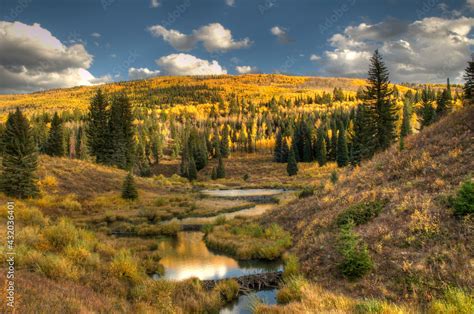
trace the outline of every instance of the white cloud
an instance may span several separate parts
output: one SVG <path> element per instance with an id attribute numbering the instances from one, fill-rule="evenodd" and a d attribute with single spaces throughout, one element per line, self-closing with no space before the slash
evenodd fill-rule
<path id="1" fill-rule="evenodd" d="M 149 31 L 156 37 L 161 37 L 172 46 L 176 49 L 185 51 L 190 50 L 194 48 L 196 43 L 196 39 L 191 35 L 186 35 L 175 30 L 169 30 L 164 27 L 160 25 L 156 25 L 148 28 Z"/>
<path id="2" fill-rule="evenodd" d="M 102 36 L 100 35 L 102 34 L 95 32 L 90 35 L 95 38 L 99 38 Z"/>
<path id="3" fill-rule="evenodd" d="M 128 70 L 128 76 L 130 80 L 136 80 L 148 78 L 157 76 L 161 73 L 160 72 L 159 70 L 150 70 L 147 68 L 135 68 L 133 67 Z"/>
<path id="4" fill-rule="evenodd" d="M 160 6 L 161 4 L 159 0 L 151 0 L 150 3 L 150 7 L 152 8 L 156 8 Z"/>
<path id="5" fill-rule="evenodd" d="M 467 5 L 472 8 L 474 8 L 474 0 L 467 0 Z"/>
<path id="6" fill-rule="evenodd" d="M 270 31 L 273 35 L 277 37 L 278 41 L 281 43 L 289 43 L 290 41 L 289 37 L 288 36 L 287 31 L 286 29 L 279 26 L 275 26 L 271 28 Z"/>
<path id="7" fill-rule="evenodd" d="M 233 39 L 231 31 L 225 28 L 219 23 L 212 23 L 207 25 L 193 31 L 191 35 L 184 34 L 176 30 L 168 29 L 160 25 L 155 25 L 148 28 L 149 31 L 156 37 L 162 37 L 167 42 L 171 44 L 176 50 L 187 51 L 193 49 L 199 41 L 201 42 L 208 52 L 223 52 L 235 49 L 248 48 L 252 43 L 248 37 L 237 41 Z"/>
<path id="8" fill-rule="evenodd" d="M 321 59 L 321 57 L 315 54 L 312 54 L 310 57 L 310 61 L 317 61 Z"/>
<path id="9" fill-rule="evenodd" d="M 256 67 L 252 66 L 236 66 L 235 69 L 237 73 L 242 74 L 256 73 L 259 70 Z"/>
<path id="10" fill-rule="evenodd" d="M 229 6 L 235 6 L 235 0 L 225 0 L 226 4 Z"/>
<path id="11" fill-rule="evenodd" d="M 216 60 L 211 61 L 200 59 L 192 55 L 180 53 L 178 54 L 173 54 L 159 58 L 156 62 L 165 73 L 169 75 L 216 75 L 227 74 L 227 71 L 223 67 L 222 68 Z"/>
<path id="12" fill-rule="evenodd" d="M 444 82 L 447 76 L 459 82 L 466 64 L 470 57 L 470 49 L 474 44 L 474 40 L 469 37 L 471 30 L 474 26 L 474 18 L 461 17 L 456 19 L 447 19 L 436 17 L 430 17 L 410 23 L 391 19 L 377 24 L 363 24 L 347 27 L 342 34 L 335 34 L 328 41 L 334 49 L 324 52 L 324 63 L 326 72 L 333 75 L 356 76 L 364 76 L 367 72 L 370 57 L 375 49 L 379 49 L 390 71 L 392 80 L 397 81 L 426 82 Z"/>
<path id="13" fill-rule="evenodd" d="M 10 22 L 0 21 L 0 93 L 13 92 L 26 92 L 52 88 L 67 87 L 79 85 L 90 85 L 109 80 L 110 76 L 96 78 L 87 70 L 91 65 L 94 57 L 88 53 L 83 44 L 77 44 L 66 46 L 48 31 L 38 24 L 29 25 L 19 22 Z"/>

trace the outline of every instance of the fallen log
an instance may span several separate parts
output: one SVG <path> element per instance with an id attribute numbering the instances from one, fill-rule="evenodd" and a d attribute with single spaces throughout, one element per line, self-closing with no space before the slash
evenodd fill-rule
<path id="1" fill-rule="evenodd" d="M 237 277 L 223 279 L 213 280 L 205 280 L 201 281 L 204 288 L 208 290 L 212 290 L 219 282 L 227 280 L 232 279 L 236 280 L 240 287 L 239 290 L 239 294 L 244 294 L 250 291 L 255 291 L 278 288 L 279 284 L 282 279 L 282 271 L 274 271 L 276 272 L 271 272 L 254 274 Z"/>

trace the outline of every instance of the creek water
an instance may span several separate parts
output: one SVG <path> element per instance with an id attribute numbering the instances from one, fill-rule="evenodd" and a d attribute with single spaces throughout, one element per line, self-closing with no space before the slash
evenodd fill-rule
<path id="1" fill-rule="evenodd" d="M 163 238 L 159 240 L 158 251 L 161 257 L 160 263 L 165 267 L 163 276 L 154 275 L 155 279 L 163 278 L 170 280 L 183 280 L 195 277 L 202 280 L 223 279 L 252 274 L 283 270 L 282 261 L 239 261 L 229 256 L 213 252 L 208 249 L 203 239 L 204 232 L 184 231 L 178 233 L 176 238 Z M 276 304 L 276 290 L 264 290 L 240 296 L 234 303 L 228 305 L 222 309 L 220 313 L 251 313 L 250 307 L 254 299 L 258 298 L 268 304 Z M 273 189 L 253 189 L 239 190 L 205 190 L 200 192 L 210 197 L 227 198 L 266 197 L 282 194 L 285 190 Z M 255 216 L 260 215 L 273 208 L 276 204 L 256 204 L 254 207 L 220 215 L 230 219 L 236 216 Z M 183 224 L 203 224 L 212 223 L 218 216 L 211 217 L 197 217 L 178 220 Z"/>

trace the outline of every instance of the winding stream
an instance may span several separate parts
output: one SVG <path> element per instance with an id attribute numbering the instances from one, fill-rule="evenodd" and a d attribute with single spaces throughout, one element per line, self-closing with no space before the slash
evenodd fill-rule
<path id="1" fill-rule="evenodd" d="M 164 267 L 165 272 L 163 276 L 154 275 L 155 279 L 164 278 L 170 280 L 183 280 L 196 277 L 202 280 L 231 278 L 246 275 L 283 270 L 282 261 L 239 261 L 229 256 L 212 252 L 207 247 L 203 239 L 205 233 L 192 231 L 178 232 L 177 238 L 163 238 L 159 240 L 158 251 L 162 258 L 160 262 Z M 250 306 L 253 299 L 258 298 L 268 304 L 276 304 L 276 290 L 254 292 L 248 295 L 242 295 L 233 303 L 228 305 L 222 309 L 220 313 L 251 313 Z M 210 197 L 227 198 L 253 198 L 278 196 L 286 191 L 278 189 L 243 189 L 241 190 L 205 190 L 200 192 Z M 254 207 L 220 215 L 229 219 L 239 216 L 258 216 L 273 208 L 276 204 L 256 204 Z M 198 217 L 179 220 L 181 224 L 203 224 L 212 223 L 218 216 L 211 217 Z"/>

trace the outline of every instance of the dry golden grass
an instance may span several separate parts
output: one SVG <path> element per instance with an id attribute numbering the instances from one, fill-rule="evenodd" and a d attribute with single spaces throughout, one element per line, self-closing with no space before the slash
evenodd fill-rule
<path id="1" fill-rule="evenodd" d="M 281 208 L 261 220 L 280 223 L 293 234 L 295 242 L 294 251 L 300 259 L 304 273 L 315 280 L 325 288 L 361 297 L 374 296 L 394 300 L 429 301 L 449 285 L 472 288 L 474 284 L 473 220 L 459 220 L 454 218 L 446 200 L 448 196 L 454 194 L 461 182 L 472 176 L 474 168 L 474 154 L 472 122 L 474 118 L 474 108 L 470 107 L 449 116 L 420 133 L 406 138 L 406 149 L 400 153 L 397 145 L 356 169 L 347 169 L 340 174 L 338 184 L 328 184 L 314 196 Z M 372 273 L 356 283 L 350 283 L 340 277 L 336 266 L 341 258 L 336 254 L 335 241 L 338 232 L 335 222 L 338 215 L 351 205 L 370 200 L 387 200 L 387 204 L 378 217 L 367 223 L 357 227 L 356 231 L 368 245 L 376 266 Z"/>

